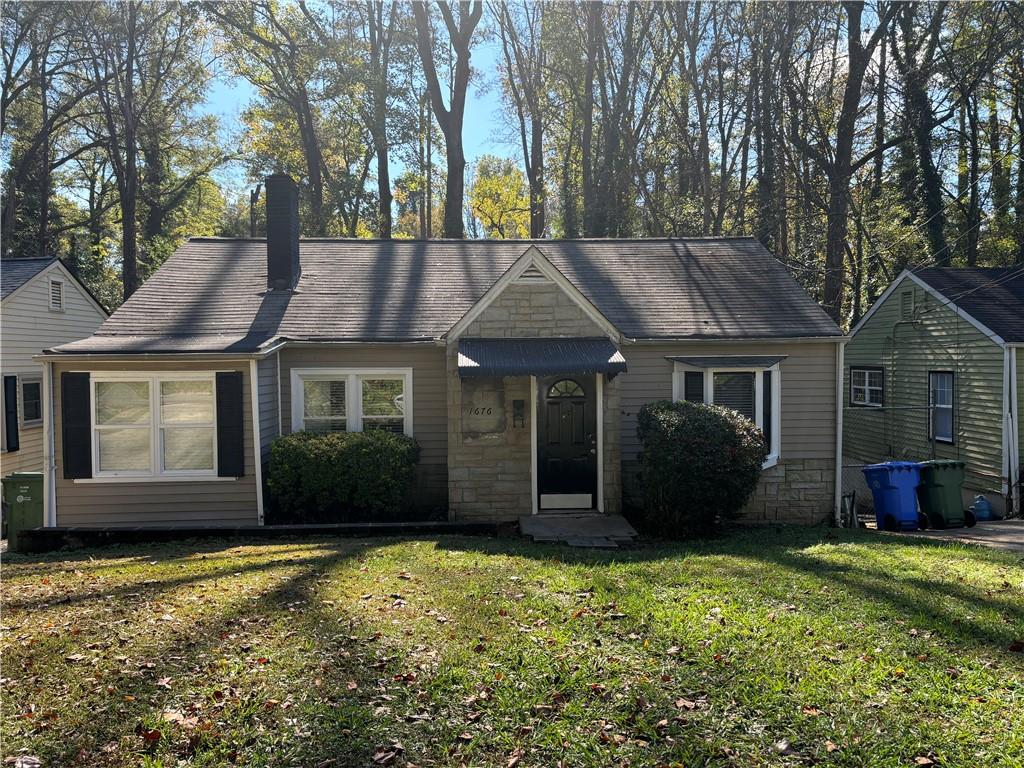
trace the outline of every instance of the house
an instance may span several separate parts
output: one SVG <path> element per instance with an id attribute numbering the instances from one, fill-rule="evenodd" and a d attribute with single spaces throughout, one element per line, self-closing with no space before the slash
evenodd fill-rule
<path id="1" fill-rule="evenodd" d="M 44 349 L 90 336 L 107 317 L 108 313 L 83 284 L 58 260 L 45 258 L 12 259 L 0 260 L 0 365 L 3 380 L 0 473 L 5 476 L 15 471 L 43 471 L 43 405 L 45 397 L 44 367 L 32 358 Z"/>
<path id="2" fill-rule="evenodd" d="M 835 508 L 841 332 L 767 251 L 752 239 L 536 241 L 366 241 L 299 238 L 297 187 L 286 175 L 267 178 L 267 239 L 191 239 L 90 338 L 56 347 L 43 356 L 52 380 L 52 458 L 48 480 L 49 525 L 155 526 L 262 523 L 263 479 L 274 437 L 297 430 L 390 429 L 414 436 L 422 448 L 414 495 L 419 504 L 445 508 L 453 520 L 508 520 L 554 508 L 616 512 L 636 494 L 638 408 L 653 400 L 681 397 L 729 404 L 756 419 L 769 437 L 772 455 L 748 514 L 755 519 L 821 521 Z"/>
<path id="3" fill-rule="evenodd" d="M 1024 384 L 1024 266 L 1000 268 L 958 268 L 934 267 L 902 272 L 853 329 L 846 350 L 844 456 L 848 464 L 888 459 L 959 459 L 965 461 L 965 504 L 976 494 L 985 493 L 994 506 L 1004 511 L 1009 504 L 1019 511 L 1022 428 L 1019 416 L 1020 393 Z"/>

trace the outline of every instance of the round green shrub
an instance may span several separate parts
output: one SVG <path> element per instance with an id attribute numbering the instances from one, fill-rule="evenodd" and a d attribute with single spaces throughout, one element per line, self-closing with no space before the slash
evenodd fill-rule
<path id="1" fill-rule="evenodd" d="M 272 445 L 267 487 L 282 518 L 292 523 L 349 522 L 359 520 L 392 518 L 400 512 L 409 490 L 419 456 L 419 447 L 413 438 L 381 430 L 361 432 L 338 432 L 326 434 L 299 432 L 278 438 Z"/>
<path id="2" fill-rule="evenodd" d="M 640 456 L 643 505 L 647 525 L 653 532 L 676 538 L 706 534 L 715 528 L 719 521 L 737 517 L 756 488 L 763 464 L 768 453 L 763 434 L 752 421 L 735 411 L 723 407 L 689 402 L 659 401 L 642 406 L 638 418 L 638 435 L 642 445 Z"/>

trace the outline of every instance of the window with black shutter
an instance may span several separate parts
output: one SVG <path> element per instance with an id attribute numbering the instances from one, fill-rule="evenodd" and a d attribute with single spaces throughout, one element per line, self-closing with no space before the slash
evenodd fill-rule
<path id="1" fill-rule="evenodd" d="M 8 452 L 18 451 L 20 447 L 19 438 L 18 407 L 17 399 L 18 381 L 17 376 L 3 376 L 4 436 L 4 449 Z"/>
<path id="2" fill-rule="evenodd" d="M 90 408 L 90 377 L 88 373 L 66 372 L 61 375 L 61 405 L 63 472 L 64 477 L 68 479 L 82 479 L 92 477 Z"/>
<path id="3" fill-rule="evenodd" d="M 221 372 L 216 374 L 216 422 L 218 469 L 218 477 L 239 477 L 244 475 L 244 417 L 243 394 L 243 376 L 241 372 Z"/>

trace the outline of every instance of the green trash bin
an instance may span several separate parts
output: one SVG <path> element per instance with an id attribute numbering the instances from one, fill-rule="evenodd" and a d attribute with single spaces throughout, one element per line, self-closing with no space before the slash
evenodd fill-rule
<path id="1" fill-rule="evenodd" d="M 21 472 L 12 474 L 2 479 L 3 495 L 8 515 L 8 537 L 9 547 L 13 550 L 17 550 L 19 533 L 24 530 L 43 526 L 43 473 Z"/>
<path id="2" fill-rule="evenodd" d="M 917 489 L 918 499 L 922 510 L 927 516 L 931 526 L 938 529 L 968 526 L 973 526 L 975 522 L 973 513 L 964 509 L 962 494 L 965 462 L 956 460 L 932 460 L 920 463 L 921 471 L 921 482 Z"/>

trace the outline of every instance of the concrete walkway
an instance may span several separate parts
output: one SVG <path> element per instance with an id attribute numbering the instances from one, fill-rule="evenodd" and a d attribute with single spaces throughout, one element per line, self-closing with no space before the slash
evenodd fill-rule
<path id="1" fill-rule="evenodd" d="M 898 535 L 907 535 L 974 544 L 1017 552 L 1024 552 L 1024 519 L 1013 519 L 1009 520 L 980 522 L 972 528 L 961 528 L 938 530 L 929 529 L 908 534 L 894 534 Z"/>
<path id="2" fill-rule="evenodd" d="M 593 548 L 616 548 L 621 544 L 631 543 L 637 537 L 637 533 L 625 518 L 619 515 L 608 515 L 597 513 L 552 512 L 543 514 L 522 516 L 520 520 L 520 532 L 538 542 L 562 542 L 574 547 Z"/>

